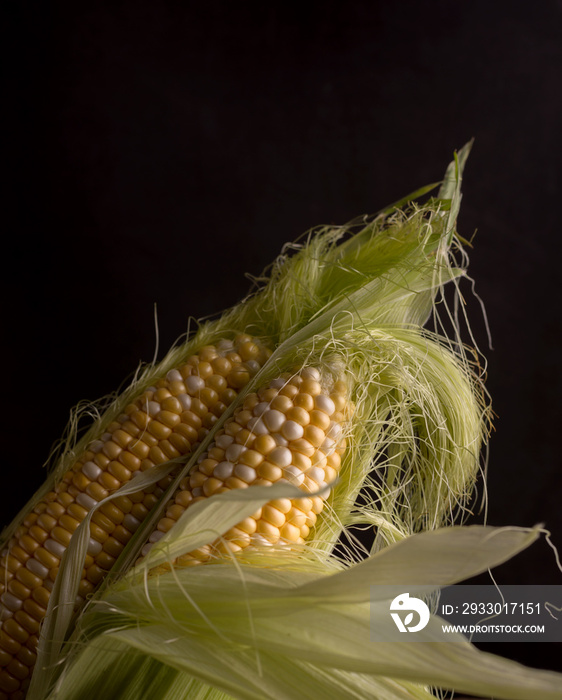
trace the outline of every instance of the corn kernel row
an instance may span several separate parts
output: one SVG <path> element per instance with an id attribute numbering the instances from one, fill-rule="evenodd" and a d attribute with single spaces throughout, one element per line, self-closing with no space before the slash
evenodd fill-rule
<path id="1" fill-rule="evenodd" d="M 238 335 L 234 341 L 226 340 L 204 347 L 181 366 L 170 371 L 129 405 L 100 438 L 91 442 L 56 487 L 43 498 L 24 519 L 0 557 L 0 699 L 23 699 L 35 660 L 38 635 L 62 556 L 74 531 L 96 504 L 132 478 L 133 474 L 192 451 L 271 353 L 248 335 Z M 131 537 L 170 482 L 171 476 L 144 491 L 121 497 L 101 506 L 92 516 L 89 545 L 79 589 L 78 606 L 94 589 L 114 563 Z"/>
<path id="2" fill-rule="evenodd" d="M 313 367 L 308 367 L 293 376 L 285 375 L 275 379 L 256 393 L 251 393 L 218 433 L 208 452 L 202 455 L 195 470 L 181 481 L 180 487 L 142 552 L 145 557 L 152 546 L 171 528 L 190 505 L 214 494 L 255 485 L 269 485 L 285 480 L 312 494 L 337 478 L 347 441 L 342 436 L 342 426 L 351 413 L 351 404 L 347 401 L 345 384 L 341 381 L 334 382 L 329 391 L 322 387 L 320 371 Z M 175 564 L 188 566 L 199 564 L 220 553 L 234 552 L 253 544 L 265 545 L 303 543 L 323 508 L 327 492 L 323 498 L 316 496 L 298 499 L 279 499 L 272 501 L 228 531 L 221 540 L 179 557 Z"/>

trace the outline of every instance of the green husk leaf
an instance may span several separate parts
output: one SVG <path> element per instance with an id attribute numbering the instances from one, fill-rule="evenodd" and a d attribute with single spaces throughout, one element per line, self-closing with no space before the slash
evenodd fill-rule
<path id="1" fill-rule="evenodd" d="M 125 641 L 104 639 L 103 647 L 89 646 L 62 685 L 60 697 L 77 700 L 96 700 L 100 697 L 124 700 L 147 700 L 164 697 L 168 700 L 228 700 L 238 696 L 236 686 L 244 683 L 247 697 L 263 699 L 269 697 L 279 700 L 296 700 L 300 698 L 327 697 L 343 700 L 363 700 L 368 697 L 384 700 L 434 700 L 435 696 L 422 687 L 411 682 L 347 672 L 337 669 L 327 669 L 296 659 L 278 656 L 274 659 L 265 654 L 270 672 L 267 678 L 255 674 L 254 668 L 248 673 L 249 661 L 237 655 L 234 659 L 227 656 L 216 659 L 213 645 L 203 650 L 196 660 L 204 669 L 213 663 L 222 669 L 233 664 L 235 671 L 228 674 L 234 677 L 231 694 L 214 686 L 194 678 L 190 673 L 138 651 Z M 153 638 L 150 643 L 163 642 L 158 638 Z"/>
<path id="2" fill-rule="evenodd" d="M 288 550 L 276 568 L 225 561 L 192 569 L 178 569 L 167 575 L 115 585 L 83 620 L 83 639 L 90 640 L 74 665 L 61 677 L 56 697 L 62 700 L 94 696 L 105 688 L 108 663 L 126 698 L 150 696 L 129 694 L 128 687 L 140 689 L 134 675 L 135 663 L 142 678 L 155 659 L 169 669 L 169 684 L 178 670 L 198 682 L 237 698 L 308 698 L 314 690 L 330 689 L 330 698 L 390 697 L 432 697 L 422 687 L 426 684 L 502 698 L 547 700 L 562 697 L 559 674 L 533 670 L 479 651 L 463 639 L 449 643 L 437 642 L 441 622 L 434 616 L 418 642 L 371 642 L 369 624 L 376 625 L 379 633 L 392 623 L 388 611 L 390 599 L 369 605 L 369 589 L 372 584 L 397 582 L 438 586 L 449 584 L 506 560 L 536 539 L 538 531 L 513 528 L 447 528 L 417 535 L 372 556 L 368 561 L 330 575 L 329 564 L 319 576 L 319 564 Z M 116 641 L 127 673 L 127 684 L 121 685 L 119 668 L 112 662 Z M 99 658 L 106 659 L 98 668 Z"/>

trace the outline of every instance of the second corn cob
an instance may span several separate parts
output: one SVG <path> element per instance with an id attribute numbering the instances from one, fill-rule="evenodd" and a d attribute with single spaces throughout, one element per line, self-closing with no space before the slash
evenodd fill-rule
<path id="1" fill-rule="evenodd" d="M 292 375 L 285 374 L 271 381 L 255 393 L 250 393 L 216 436 L 208 451 L 202 455 L 196 468 L 184 479 L 142 553 L 146 556 L 152 544 L 156 542 L 170 529 L 189 506 L 204 498 L 233 489 L 257 485 L 267 486 L 285 480 L 312 494 L 336 480 L 341 464 L 341 454 L 345 451 L 346 441 L 343 435 L 343 427 L 352 407 L 347 400 L 347 387 L 343 381 L 322 376 L 316 367 L 307 367 Z M 218 553 L 235 552 L 252 544 L 303 544 L 323 507 L 327 492 L 322 497 L 314 495 L 310 498 L 277 500 L 269 503 L 225 533 L 221 541 L 181 556 L 175 563 L 184 566 L 202 563 Z"/>

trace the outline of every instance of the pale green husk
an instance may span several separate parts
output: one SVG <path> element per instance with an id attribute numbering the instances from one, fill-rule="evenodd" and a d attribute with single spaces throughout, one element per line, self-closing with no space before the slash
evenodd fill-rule
<path id="1" fill-rule="evenodd" d="M 432 698 L 431 685 L 508 698 L 560 698 L 560 677 L 482 654 L 465 641 L 449 645 L 432 641 L 432 625 L 426 631 L 427 644 L 375 644 L 369 640 L 369 613 L 377 624 L 388 624 L 388 602 L 369 606 L 369 586 L 375 583 L 422 583 L 438 587 L 485 570 L 519 551 L 537 537 L 534 531 L 442 527 L 462 519 L 482 464 L 481 453 L 490 421 L 476 354 L 470 356 L 462 345 L 455 311 L 449 313 L 442 290 L 446 282 L 456 285 L 466 274 L 467 260 L 455 232 L 462 169 L 470 146 L 466 146 L 449 167 L 437 199 L 390 209 L 351 226 L 318 229 L 297 245 L 287 246 L 254 294 L 216 320 L 203 323 L 191 339 L 171 350 L 160 364 L 146 368 L 74 447 L 70 441 L 51 476 L 50 489 L 84 445 L 157 377 L 204 345 L 244 329 L 275 350 L 272 356 L 212 430 L 197 452 L 182 464 L 174 483 L 123 553 L 112 573 L 117 582 L 105 584 L 74 626 L 71 611 L 86 547 L 87 522 L 77 530 L 53 592 L 39 647 L 39 659 L 29 696 L 30 700 L 85 698 L 322 698 Z M 271 498 L 303 496 L 287 483 L 222 494 L 192 506 L 138 567 L 130 569 L 172 492 L 246 394 L 284 371 L 292 372 L 306 364 L 320 368 L 326 382 L 344 376 L 357 410 L 345 429 L 349 444 L 338 480 L 306 545 L 295 547 L 248 548 L 232 558 L 189 569 L 175 569 L 154 577 L 152 569 L 215 539 Z M 422 328 L 432 314 L 439 329 L 438 305 L 454 324 L 452 340 Z M 358 529 L 375 531 L 371 553 L 354 537 Z"/>
<path id="2" fill-rule="evenodd" d="M 238 561 L 222 561 L 192 569 L 179 569 L 170 574 L 146 578 L 142 568 L 133 571 L 109 591 L 82 619 L 82 636 L 76 640 L 74 663 L 68 664 L 51 698 L 80 699 L 106 697 L 127 700 L 150 698 L 308 698 L 430 698 L 429 684 L 501 698 L 561 698 L 559 674 L 535 671 L 477 650 L 464 639 L 449 643 L 438 642 L 439 619 L 433 618 L 416 643 L 370 642 L 370 624 L 377 625 L 379 633 L 392 624 L 388 612 L 390 600 L 370 600 L 370 586 L 402 581 L 408 584 L 437 587 L 454 583 L 506 560 L 536 539 L 538 532 L 512 528 L 499 529 L 474 526 L 442 529 L 415 535 L 381 551 L 359 564 L 346 566 L 331 557 L 260 552 Z M 242 513 L 251 490 L 217 496 L 200 506 L 208 511 L 207 525 L 214 529 L 223 521 L 219 508 L 229 511 L 228 500 L 239 498 Z M 214 533 L 202 538 L 195 517 L 185 518 L 181 535 L 190 546 L 213 539 Z M 270 498 L 260 487 L 252 507 Z"/>

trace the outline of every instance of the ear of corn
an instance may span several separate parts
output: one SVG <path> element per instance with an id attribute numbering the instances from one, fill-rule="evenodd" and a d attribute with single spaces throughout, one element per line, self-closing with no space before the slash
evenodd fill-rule
<path id="1" fill-rule="evenodd" d="M 412 532 L 439 527 L 459 516 L 475 481 L 487 423 L 484 393 L 457 335 L 452 342 L 422 329 L 444 284 L 463 277 L 466 260 L 453 232 L 460 199 L 460 176 L 469 147 L 464 148 L 448 170 L 437 200 L 387 211 L 356 226 L 320 230 L 275 263 L 259 291 L 215 321 L 205 323 L 187 344 L 172 350 L 158 368 L 150 369 L 107 413 L 93 431 L 114 422 L 129 400 L 165 372 L 174 371 L 188 355 L 244 329 L 254 338 L 243 341 L 274 351 L 266 363 L 245 364 L 239 390 L 198 437 L 198 447 L 186 455 L 150 514 L 136 529 L 111 572 L 122 575 L 140 554 L 140 562 L 121 580 L 94 595 L 67 645 L 63 645 L 88 546 L 89 523 L 110 500 L 92 508 L 73 536 L 51 596 L 39 646 L 40 660 L 30 688 L 29 700 L 99 697 L 117 692 L 120 698 L 185 697 L 302 698 L 329 694 L 334 697 L 430 698 L 422 684 L 433 683 L 516 698 L 515 684 L 500 677 L 512 666 L 493 663 L 466 645 L 451 661 L 430 646 L 423 664 L 407 649 L 400 649 L 401 662 L 395 660 L 396 647 L 373 660 L 366 627 L 367 583 L 389 555 L 397 570 L 412 574 Z M 473 547 L 482 547 L 482 559 L 463 571 L 468 575 L 517 551 L 530 540 L 525 533 L 498 537 L 490 550 L 488 530 L 471 539 L 462 529 L 449 534 L 460 559 Z M 342 532 L 351 527 L 376 528 L 375 553 L 365 564 L 354 564 L 362 549 L 351 539 L 341 559 L 331 554 Z M 523 669 L 515 677 L 538 698 L 552 697 L 552 678 Z M 437 556 L 440 540 L 427 561 L 416 565 L 432 581 L 448 580 L 443 559 Z M 146 468 L 137 484 L 144 489 L 174 466 Z M 483 663 L 487 671 L 472 685 L 462 665 Z M 55 471 L 53 483 L 64 483 L 68 462 L 76 457 L 66 454 Z M 131 499 L 136 484 L 130 482 L 113 494 L 114 500 Z M 205 387 L 198 384 L 191 398 L 200 401 Z M 156 422 L 172 429 L 158 412 Z"/>
<path id="2" fill-rule="evenodd" d="M 134 474 L 146 472 L 158 465 L 189 454 L 205 436 L 239 391 L 260 368 L 271 353 L 249 336 L 241 334 L 233 341 L 224 339 L 215 345 L 206 345 L 173 369 L 169 370 L 135 398 L 131 400 L 96 439 L 89 441 L 52 490 L 36 500 L 2 550 L 0 565 L 3 575 L 0 585 L 1 620 L 0 625 L 0 691 L 16 696 L 25 691 L 35 660 L 39 628 L 43 620 L 63 555 L 75 530 L 97 504 L 128 482 Z M 96 509 L 89 524 L 90 534 L 76 601 L 80 606 L 111 568 L 129 540 L 171 481 L 170 475 L 146 489 L 120 496 Z"/>

